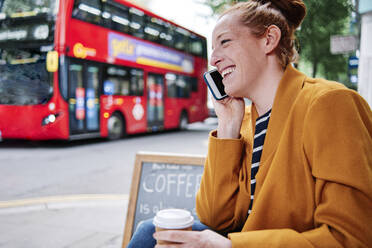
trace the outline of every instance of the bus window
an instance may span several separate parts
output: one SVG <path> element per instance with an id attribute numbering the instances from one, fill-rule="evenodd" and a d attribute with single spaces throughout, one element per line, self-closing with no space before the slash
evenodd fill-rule
<path id="1" fill-rule="evenodd" d="M 129 20 L 129 8 L 123 5 L 117 4 L 114 2 L 111 3 L 108 3 L 104 5 L 104 10 L 105 10 L 102 15 L 104 19 L 105 25 L 106 26 L 115 30 L 125 33 L 129 33 L 130 29 L 129 28 L 130 21 Z"/>
<path id="2" fill-rule="evenodd" d="M 164 99 L 163 92 L 164 80 L 162 75 L 158 74 L 154 74 L 150 73 L 152 74 L 148 74 L 147 81 L 148 96 L 147 107 L 147 116 L 148 126 L 156 129 L 163 126 L 164 122 Z"/>
<path id="3" fill-rule="evenodd" d="M 57 1 L 53 0 L 53 1 L 49 0 L 29 1 L 21 1 L 7 0 L 3 0 L 5 1 L 0 1 L 3 4 L 0 4 L 1 8 L 1 12 L 11 17 L 23 12 L 24 13 L 39 15 L 46 13 L 51 14 L 56 14 L 58 9 L 58 6 Z M 41 9 L 40 6 L 44 6 Z"/>
<path id="4" fill-rule="evenodd" d="M 128 80 L 128 73 L 126 69 L 119 68 L 111 66 L 106 68 L 108 69 L 106 70 L 104 82 L 111 82 L 113 90 L 112 94 L 115 95 L 129 95 L 129 91 L 126 91 L 127 86 L 129 81 Z"/>
<path id="5" fill-rule="evenodd" d="M 84 110 L 85 104 L 85 90 L 83 84 L 83 66 L 78 64 L 70 64 L 69 69 L 69 76 L 70 74 L 69 83 L 70 81 L 69 89 L 69 108 L 70 124 L 71 132 L 78 132 L 84 130 L 85 108 Z"/>
<path id="6" fill-rule="evenodd" d="M 131 95 L 138 96 L 142 96 L 144 92 L 144 86 L 143 71 L 138 69 L 132 69 L 130 70 L 131 84 Z"/>
<path id="7" fill-rule="evenodd" d="M 129 9 L 130 19 L 130 26 L 131 34 L 135 36 L 140 38 L 144 38 L 144 32 L 145 16 L 144 12 L 143 12 L 133 7 Z"/>
<path id="8" fill-rule="evenodd" d="M 100 129 L 99 128 L 99 91 L 98 93 L 99 85 L 99 68 L 96 66 L 88 66 L 86 70 L 86 122 L 86 126 L 87 130 L 91 131 Z"/>
<path id="9" fill-rule="evenodd" d="M 171 26 L 170 24 L 166 23 L 158 18 L 147 16 L 147 21 L 145 29 L 145 39 L 161 44 L 168 46 L 170 46 L 170 41 L 172 40 L 172 36 L 168 34 L 168 30 Z"/>
<path id="10" fill-rule="evenodd" d="M 167 95 L 168 97 L 173 98 L 177 97 L 176 78 L 178 77 L 175 74 L 171 73 L 167 73 L 165 76 L 166 80 L 167 90 Z"/>
<path id="11" fill-rule="evenodd" d="M 173 26 L 169 23 L 165 22 L 163 22 L 163 27 L 159 36 L 159 43 L 165 46 L 172 47 L 174 47 L 174 40 L 173 36 L 174 30 Z"/>
<path id="12" fill-rule="evenodd" d="M 111 21 L 112 15 L 112 6 L 106 3 L 102 5 L 101 19 L 102 17 L 101 23 L 104 27 L 112 29 Z"/>
<path id="13" fill-rule="evenodd" d="M 73 17 L 81 20 L 95 24 L 101 24 L 101 11 L 100 0 L 76 0 L 72 14 Z"/>
<path id="14" fill-rule="evenodd" d="M 188 50 L 191 54 L 199 56 L 202 56 L 203 54 L 203 46 L 202 39 L 194 35 L 191 35 L 188 44 Z"/>
<path id="15" fill-rule="evenodd" d="M 110 81 L 113 86 L 113 95 L 132 96 L 142 96 L 144 91 L 143 72 L 142 70 L 110 66 L 107 68 L 105 77 L 104 82 Z"/>
<path id="16" fill-rule="evenodd" d="M 125 78 L 122 78 L 120 84 L 121 88 L 120 91 L 120 95 L 129 96 L 130 94 L 130 83 L 129 79 Z"/>
<path id="17" fill-rule="evenodd" d="M 151 41 L 158 43 L 160 43 L 160 34 L 162 31 L 161 20 L 160 20 L 157 18 L 149 16 L 146 16 L 146 26 L 144 30 L 145 34 L 145 39 Z"/>
<path id="18" fill-rule="evenodd" d="M 185 76 L 187 82 L 190 87 L 192 92 L 198 92 L 198 87 L 197 78 L 193 77 L 192 77 Z"/>
<path id="19" fill-rule="evenodd" d="M 191 88 L 186 79 L 184 76 L 179 76 L 176 82 L 177 88 L 177 94 L 179 98 L 189 98 L 190 96 L 190 90 Z"/>
<path id="20" fill-rule="evenodd" d="M 191 96 L 191 92 L 192 86 L 190 81 L 191 77 L 184 76 L 178 75 L 171 73 L 167 73 L 165 77 L 166 78 L 167 92 L 167 96 L 171 98 L 188 98 Z"/>
<path id="21" fill-rule="evenodd" d="M 75 89 L 81 87 L 83 87 L 83 74 L 82 65 L 76 64 L 71 64 L 69 67 L 70 82 L 71 86 L 69 87 L 70 91 L 70 93 L 69 95 L 73 97 L 75 96 Z"/>
<path id="22" fill-rule="evenodd" d="M 188 41 L 188 39 L 190 35 L 189 31 L 186 30 L 182 28 L 178 27 L 175 29 L 174 48 L 175 48 L 179 50 L 184 51 L 186 50 L 186 45 Z"/>
<path id="23" fill-rule="evenodd" d="M 202 44 L 202 50 L 203 48 L 202 57 L 205 59 L 207 59 L 208 55 L 207 54 L 207 49 L 208 51 L 207 46 L 207 42 L 205 38 L 198 38 L 201 40 Z"/>

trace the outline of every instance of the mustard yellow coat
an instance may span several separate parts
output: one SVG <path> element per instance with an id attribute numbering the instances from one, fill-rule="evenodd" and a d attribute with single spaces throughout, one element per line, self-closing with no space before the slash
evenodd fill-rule
<path id="1" fill-rule="evenodd" d="M 278 88 L 273 106 L 262 154 L 259 171 L 256 177 L 256 187 L 252 212 L 247 219 L 250 200 L 250 167 L 255 120 L 258 116 L 254 106 L 247 108 L 241 131 L 241 139 L 216 139 L 214 130 L 209 137 L 208 154 L 200 188 L 196 202 L 197 212 L 201 222 L 222 233 L 228 233 L 234 248 L 242 247 L 249 248 L 274 248 L 278 247 L 295 248 L 372 247 L 372 113 L 367 103 L 354 91 L 348 89 L 340 84 L 320 79 L 309 78 L 292 67 L 288 66 Z"/>

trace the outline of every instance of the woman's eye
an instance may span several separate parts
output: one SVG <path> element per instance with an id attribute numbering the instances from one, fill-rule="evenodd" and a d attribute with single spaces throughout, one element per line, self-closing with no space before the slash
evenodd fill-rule
<path id="1" fill-rule="evenodd" d="M 230 41 L 229 39 L 225 39 L 221 41 L 221 45 L 225 44 Z"/>

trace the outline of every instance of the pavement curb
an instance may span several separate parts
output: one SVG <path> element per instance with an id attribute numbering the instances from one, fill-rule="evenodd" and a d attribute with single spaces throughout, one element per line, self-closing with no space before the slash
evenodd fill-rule
<path id="1" fill-rule="evenodd" d="M 4 201 L 0 201 L 0 215 L 5 214 L 17 213 L 24 212 L 46 210 L 54 210 L 66 208 L 89 207 L 95 207 L 126 206 L 129 198 L 129 194 L 82 194 L 78 195 L 72 195 L 50 196 L 46 197 L 32 198 L 16 200 Z"/>

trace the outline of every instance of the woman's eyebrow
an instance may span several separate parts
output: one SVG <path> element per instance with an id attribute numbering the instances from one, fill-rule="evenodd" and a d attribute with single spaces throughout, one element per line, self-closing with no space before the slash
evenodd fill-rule
<path id="1" fill-rule="evenodd" d="M 228 31 L 223 31 L 223 32 L 219 34 L 216 38 L 216 40 L 220 39 L 222 37 L 220 36 L 224 36 L 223 35 L 228 33 Z"/>
<path id="2" fill-rule="evenodd" d="M 222 36 L 228 33 L 228 31 L 225 31 L 221 32 L 221 33 L 217 35 L 216 40 L 217 42 L 221 37 Z M 213 51 L 214 47 L 212 44 L 212 49 Z"/>

